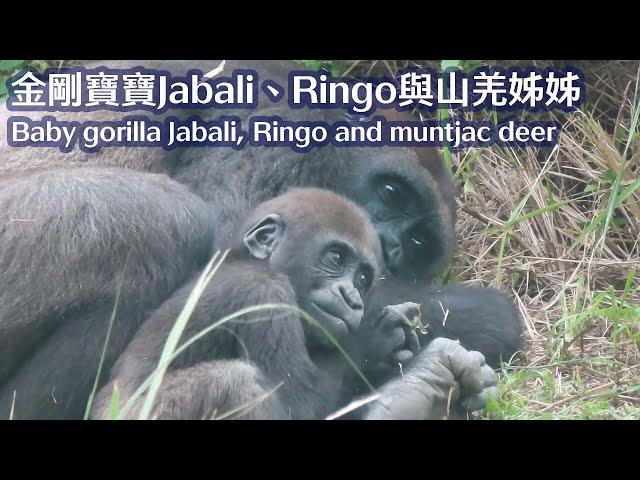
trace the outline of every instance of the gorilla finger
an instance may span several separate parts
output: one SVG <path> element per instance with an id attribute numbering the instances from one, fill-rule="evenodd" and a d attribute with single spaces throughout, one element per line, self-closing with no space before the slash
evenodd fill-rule
<path id="1" fill-rule="evenodd" d="M 498 380 L 498 375 L 490 366 L 486 364 L 482 366 L 481 371 L 482 382 L 484 387 L 485 388 L 496 385 Z"/>
<path id="2" fill-rule="evenodd" d="M 484 356 L 478 352 L 468 351 L 463 347 L 458 345 L 450 355 L 451 368 L 454 375 L 459 381 L 463 392 L 469 394 L 480 393 L 483 389 L 482 374 L 481 367 Z"/>
<path id="3" fill-rule="evenodd" d="M 473 361 L 478 363 L 481 366 L 485 365 L 486 361 L 484 356 L 481 352 L 472 350 L 468 350 L 469 357 L 474 360 Z"/>
<path id="4" fill-rule="evenodd" d="M 394 305 L 390 305 L 383 308 L 381 315 L 378 318 L 375 325 L 376 329 L 384 331 L 384 330 L 394 328 L 401 324 L 402 324 L 402 315 L 398 308 Z"/>
<path id="5" fill-rule="evenodd" d="M 405 344 L 405 331 L 401 328 L 396 328 L 392 330 L 390 337 L 390 342 L 393 346 L 394 350 L 401 347 Z"/>
<path id="6" fill-rule="evenodd" d="M 393 358 L 396 363 L 405 363 L 412 359 L 414 355 L 413 351 L 407 350 L 401 350 L 394 353 Z"/>
<path id="7" fill-rule="evenodd" d="M 390 328 L 395 327 L 400 320 L 401 314 L 396 305 L 390 305 L 383 308 L 380 313 L 377 317 L 373 325 L 375 329 L 383 330 L 386 328 Z"/>
<path id="8" fill-rule="evenodd" d="M 488 401 L 487 395 L 483 392 L 467 397 L 466 397 L 459 402 L 460 409 L 464 412 L 472 412 L 480 410 L 483 410 Z"/>
<path id="9" fill-rule="evenodd" d="M 401 314 L 403 323 L 410 325 L 412 325 L 416 317 L 420 320 L 421 314 L 420 305 L 416 303 L 412 302 L 405 302 L 405 303 L 397 305 L 397 307 Z"/>
<path id="10" fill-rule="evenodd" d="M 471 412 L 481 410 L 486 406 L 490 399 L 498 399 L 499 395 L 499 391 L 497 387 L 493 386 L 485 390 L 478 394 L 473 395 L 465 398 L 460 401 L 460 405 L 465 411 Z"/>
<path id="11" fill-rule="evenodd" d="M 411 302 L 405 302 L 405 303 L 386 307 L 388 312 L 387 322 L 392 326 L 398 326 L 398 325 L 410 327 L 412 326 L 412 321 L 415 316 L 420 316 L 420 309 L 418 304 Z"/>
<path id="12" fill-rule="evenodd" d="M 381 324 L 382 324 L 386 321 L 386 317 L 388 317 L 390 312 L 389 311 L 389 307 L 383 307 L 375 317 L 374 319 L 370 324 L 370 326 L 376 329 L 380 328 Z"/>
<path id="13" fill-rule="evenodd" d="M 411 351 L 412 351 L 414 355 L 418 353 L 420 349 L 420 343 L 419 338 L 416 331 L 412 328 L 405 330 L 405 347 Z"/>

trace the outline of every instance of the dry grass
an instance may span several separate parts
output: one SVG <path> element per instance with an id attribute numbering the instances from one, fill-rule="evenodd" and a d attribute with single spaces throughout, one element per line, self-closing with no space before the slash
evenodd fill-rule
<path id="1" fill-rule="evenodd" d="M 466 151 L 453 157 L 456 174 L 464 191 L 460 198 L 459 239 L 460 251 L 455 269 L 459 281 L 493 287 L 514 294 L 524 321 L 526 349 L 522 357 L 503 369 L 503 396 L 489 409 L 491 418 L 640 418 L 640 158 L 640 134 L 636 114 L 640 103 L 640 62 L 600 62 L 579 64 L 588 78 L 588 98 L 581 111 L 558 118 L 565 126 L 555 149 L 512 149 L 496 148 Z"/>
<path id="2" fill-rule="evenodd" d="M 637 112 L 640 108 L 640 61 L 423 61 L 417 60 L 389 61 L 348 61 L 337 68 L 358 75 L 389 74 L 409 64 L 437 68 L 454 63 L 468 69 L 480 64 L 554 66 L 573 65 L 584 71 L 587 85 L 585 102 L 579 112 L 554 116 L 563 126 L 558 145 L 552 149 L 508 149 L 497 147 L 469 150 L 452 156 L 453 169 L 460 189 L 458 230 L 459 255 L 447 278 L 483 286 L 492 286 L 515 297 L 524 322 L 525 352 L 501 370 L 502 396 L 488 408 L 488 418 L 640 418 L 640 132 Z M 489 114 L 474 114 L 467 119 L 493 120 Z M 533 119 L 549 120 L 549 114 L 527 114 Z"/>

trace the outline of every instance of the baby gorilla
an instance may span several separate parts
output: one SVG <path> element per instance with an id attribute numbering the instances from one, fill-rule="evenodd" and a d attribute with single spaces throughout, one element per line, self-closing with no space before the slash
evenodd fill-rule
<path id="1" fill-rule="evenodd" d="M 252 313 L 214 329 L 182 352 L 171 364 L 156 398 L 152 418 L 196 419 L 233 413 L 233 417 L 253 419 L 322 419 L 343 402 L 353 397 L 353 386 L 356 382 L 356 372 L 329 337 L 346 346 L 351 356 L 358 357 L 357 347 L 367 341 L 357 336 L 364 309 L 363 298 L 378 276 L 381 253 L 376 232 L 364 212 L 351 202 L 333 193 L 316 189 L 297 189 L 259 205 L 235 236 L 229 254 L 199 299 L 183 335 L 187 339 L 224 317 L 247 307 L 265 304 L 286 304 L 301 308 L 316 320 L 317 325 L 309 323 L 294 309 L 275 309 Z M 162 305 L 143 325 L 112 369 L 110 381 L 98 394 L 93 411 L 93 418 L 107 418 L 113 391 L 117 384 L 121 401 L 129 398 L 156 368 L 167 336 L 195 284 L 194 279 Z M 486 384 L 480 378 L 481 361 L 470 357 L 477 366 L 473 374 L 478 387 L 468 395 L 481 393 Z M 138 399 L 123 416 L 135 419 L 144 399 Z M 451 382 L 456 382 L 456 374 L 451 374 Z M 460 347 L 463 356 L 470 353 Z M 397 390 L 397 385 L 386 396 Z"/>

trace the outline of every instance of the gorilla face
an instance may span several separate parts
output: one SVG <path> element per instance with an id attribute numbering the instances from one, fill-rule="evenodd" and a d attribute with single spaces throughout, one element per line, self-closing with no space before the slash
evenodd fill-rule
<path id="1" fill-rule="evenodd" d="M 438 221 L 433 219 L 426 207 L 427 203 L 404 179 L 385 175 L 379 175 L 372 177 L 368 202 L 364 205 L 370 216 L 379 235 L 385 264 L 390 273 L 395 276 L 420 276 L 435 264 L 443 255 L 443 245 L 438 232 Z"/>
<path id="2" fill-rule="evenodd" d="M 306 275 L 302 278 L 293 279 L 300 301 L 300 307 L 311 315 L 333 336 L 339 341 L 354 333 L 358 328 L 363 316 L 363 298 L 373 283 L 375 270 L 370 261 L 352 243 L 342 240 L 330 239 L 319 246 L 315 255 L 308 260 L 310 264 Z M 329 341 L 323 333 L 314 329 L 310 331 L 316 342 L 322 345 L 328 345 Z"/>
<path id="3" fill-rule="evenodd" d="M 274 271 L 285 273 L 294 289 L 299 307 L 308 313 L 333 337 L 340 343 L 358 329 L 364 313 L 363 298 L 372 285 L 379 271 L 380 247 L 377 234 L 365 212 L 348 200 L 330 192 L 313 189 L 293 190 L 259 207 L 255 216 L 243 237 L 243 243 L 253 257 L 267 260 Z M 304 321 L 304 326 L 310 343 L 330 348 L 333 344 L 322 329 L 312 328 Z"/>
<path id="4" fill-rule="evenodd" d="M 356 165 L 363 165 L 346 174 L 335 188 L 343 194 L 358 203 L 369 215 L 379 236 L 386 268 L 392 276 L 412 281 L 434 276 L 446 263 L 455 245 L 451 213 L 443 199 L 436 183 L 427 169 L 421 166 L 415 153 L 409 150 L 399 149 L 392 151 L 384 149 L 375 149 L 375 155 L 369 156 L 366 162 L 360 158 Z M 358 152 L 353 155 L 372 155 Z"/>
<path id="5" fill-rule="evenodd" d="M 275 269 L 286 272 L 294 287 L 299 307 L 308 313 L 333 337 L 341 344 L 359 328 L 364 312 L 363 298 L 370 289 L 379 270 L 376 263 L 380 253 L 375 231 L 368 221 L 367 233 L 378 248 L 374 250 L 370 248 L 372 242 L 362 243 L 353 236 L 331 228 L 325 223 L 322 228 L 316 228 L 312 225 L 297 225 L 291 228 L 288 237 L 283 239 L 278 250 L 272 254 L 271 263 Z M 305 322 L 303 323 L 310 344 L 317 346 L 330 348 L 334 345 L 324 332 L 317 328 L 312 328 Z M 298 229 L 304 235 L 293 237 L 293 228 Z M 342 212 L 349 218 L 349 212 Z"/>

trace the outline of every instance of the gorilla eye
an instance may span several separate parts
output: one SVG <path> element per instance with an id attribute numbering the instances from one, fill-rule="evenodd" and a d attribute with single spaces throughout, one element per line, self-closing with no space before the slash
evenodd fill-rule
<path id="1" fill-rule="evenodd" d="M 397 194 L 397 188 L 390 184 L 385 184 L 384 188 L 385 188 L 386 193 L 393 196 Z"/>
<path id="2" fill-rule="evenodd" d="M 424 239 L 418 236 L 415 236 L 410 239 L 410 240 L 414 246 L 414 247 L 421 248 L 424 244 Z"/>
<path id="3" fill-rule="evenodd" d="M 373 276 L 371 272 L 364 270 L 357 274 L 356 280 L 357 286 L 360 290 L 366 291 L 371 285 Z"/>
<path id="4" fill-rule="evenodd" d="M 325 259 L 329 266 L 336 268 L 341 268 L 345 265 L 346 257 L 345 253 L 338 248 L 335 247 L 328 250 L 325 255 Z"/>
<path id="5" fill-rule="evenodd" d="M 398 203 L 401 199 L 402 195 L 400 186 L 395 182 L 387 181 L 382 184 L 380 191 L 380 194 L 383 200 L 387 203 L 393 204 Z"/>
<path id="6" fill-rule="evenodd" d="M 416 232 L 410 233 L 408 241 L 409 243 L 409 248 L 418 254 L 422 253 L 426 247 L 428 243 L 426 237 L 424 233 L 420 231 Z"/>

